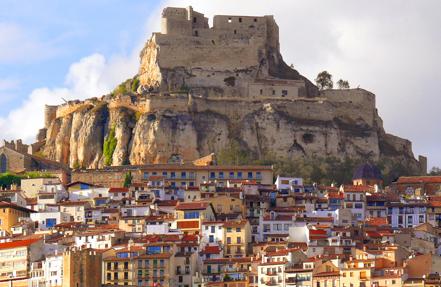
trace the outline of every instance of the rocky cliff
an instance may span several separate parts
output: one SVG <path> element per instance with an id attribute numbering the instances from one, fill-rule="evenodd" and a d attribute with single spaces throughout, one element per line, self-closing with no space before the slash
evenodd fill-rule
<path id="1" fill-rule="evenodd" d="M 163 33 L 154 33 L 141 53 L 141 64 L 139 74 L 133 79 L 122 84 L 114 93 L 98 98 L 67 103 L 61 106 L 46 108 L 46 127 L 39 134 L 39 140 L 45 143 L 41 150 L 46 157 L 68 164 L 72 167 L 98 168 L 110 165 L 161 163 L 178 156 L 184 160 L 193 160 L 206 154 L 223 152 L 232 142 L 237 143 L 255 159 L 271 156 L 282 159 L 315 157 L 360 158 L 376 161 L 386 159 L 401 163 L 414 172 L 421 172 L 422 165 L 414 158 L 410 141 L 387 134 L 375 107 L 375 95 L 362 89 L 318 91 L 312 83 L 284 63 L 279 51 L 278 30 L 273 17 L 215 16 L 213 28 L 208 28 L 208 21 L 203 15 L 190 9 L 166 8 L 163 14 Z"/>

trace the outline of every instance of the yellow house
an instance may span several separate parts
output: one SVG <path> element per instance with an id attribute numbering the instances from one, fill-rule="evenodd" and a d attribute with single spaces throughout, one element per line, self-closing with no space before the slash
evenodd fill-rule
<path id="1" fill-rule="evenodd" d="M 251 229 L 250 224 L 248 220 L 239 220 L 237 221 L 228 221 L 223 224 L 224 233 L 223 231 L 224 237 L 223 241 L 224 249 L 224 257 L 245 257 L 248 252 L 248 244 L 251 240 Z"/>
<path id="2" fill-rule="evenodd" d="M 374 260 L 367 259 L 361 260 L 363 259 L 354 260 L 345 262 L 344 267 L 340 269 L 340 283 L 342 287 L 359 286 L 371 286 L 371 279 L 372 275 L 371 272 L 374 266 Z"/>
<path id="3" fill-rule="evenodd" d="M 241 200 L 238 195 L 237 197 L 229 195 L 219 195 L 221 196 L 216 196 L 208 198 L 207 200 L 212 204 L 216 214 L 241 214 L 244 218 L 246 213 L 246 208 L 242 200 Z"/>
<path id="4" fill-rule="evenodd" d="M 25 217 L 29 218 L 31 213 L 35 212 L 33 211 L 28 209 L 17 205 L 12 203 L 2 201 L 1 203 L 0 201 L 0 230 L 5 231 L 6 231 L 11 234 L 11 228 L 18 223 L 20 218 Z"/>
<path id="5" fill-rule="evenodd" d="M 175 227 L 180 230 L 186 234 L 200 234 L 203 220 L 212 221 L 216 219 L 215 213 L 211 204 L 207 202 L 202 201 L 194 202 L 179 202 L 176 207 L 175 212 Z"/>

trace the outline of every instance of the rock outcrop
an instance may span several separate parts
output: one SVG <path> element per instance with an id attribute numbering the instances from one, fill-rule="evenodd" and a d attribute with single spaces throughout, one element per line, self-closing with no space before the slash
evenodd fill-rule
<path id="1" fill-rule="evenodd" d="M 219 153 L 235 142 L 257 159 L 269 156 L 285 159 L 301 157 L 311 157 L 362 158 L 372 160 L 389 159 L 402 163 L 415 173 L 425 168 L 414 158 L 410 141 L 387 134 L 375 107 L 375 95 L 363 89 L 331 90 L 319 91 L 310 81 L 285 64 L 279 51 L 278 28 L 272 17 L 218 16 L 214 17 L 214 27 L 208 28 L 208 19 L 190 8 L 186 9 L 176 8 L 166 8 L 163 13 L 163 24 L 162 33 L 154 33 L 141 53 L 141 63 L 139 74 L 125 85 L 136 88 L 88 100 L 71 102 L 61 106 L 47 108 L 46 127 L 39 134 L 40 139 L 45 136 L 45 144 L 41 150 L 46 157 L 68 164 L 72 167 L 95 168 L 103 167 L 109 155 L 111 165 L 163 163 L 177 156 L 185 160 L 193 160 L 210 153 Z M 104 142 L 113 129 L 117 145 L 106 155 L 103 150 Z"/>

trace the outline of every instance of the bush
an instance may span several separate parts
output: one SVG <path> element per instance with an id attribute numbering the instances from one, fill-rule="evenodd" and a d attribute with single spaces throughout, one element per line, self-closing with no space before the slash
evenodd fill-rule
<path id="1" fill-rule="evenodd" d="M 107 137 L 105 138 L 103 148 L 104 161 L 104 165 L 109 166 L 112 164 L 113 154 L 116 148 L 117 142 L 117 140 L 115 134 L 115 127 L 111 128 Z"/>

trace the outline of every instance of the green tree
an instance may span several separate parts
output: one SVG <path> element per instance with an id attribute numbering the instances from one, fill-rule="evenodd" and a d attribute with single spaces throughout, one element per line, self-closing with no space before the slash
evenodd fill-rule
<path id="1" fill-rule="evenodd" d="M 124 183 L 124 187 L 129 188 L 132 183 L 133 177 L 131 173 L 132 172 L 127 172 L 125 175 Z"/>
<path id="2" fill-rule="evenodd" d="M 337 81 L 337 85 L 339 89 L 349 89 L 350 87 L 349 82 L 346 80 L 340 79 Z"/>
<path id="3" fill-rule="evenodd" d="M 326 71 L 323 71 L 318 74 L 316 79 L 315 80 L 316 83 L 319 90 L 332 89 L 333 87 L 332 75 Z"/>

